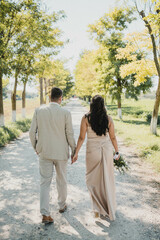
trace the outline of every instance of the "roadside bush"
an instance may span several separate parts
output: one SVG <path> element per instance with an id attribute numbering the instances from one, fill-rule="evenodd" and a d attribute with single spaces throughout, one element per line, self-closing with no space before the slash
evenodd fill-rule
<path id="1" fill-rule="evenodd" d="M 6 132 L 5 132 L 3 127 L 1 127 L 0 130 L 0 147 L 4 146 L 6 142 L 7 144 L 9 136 Z"/>
<path id="2" fill-rule="evenodd" d="M 25 132 L 29 130 L 31 123 L 31 119 L 24 119 L 26 120 L 21 120 L 17 121 L 14 123 L 17 129 L 22 130 L 20 131 Z"/>
<path id="3" fill-rule="evenodd" d="M 160 150 L 158 145 L 156 144 L 155 144 L 151 146 L 151 150 L 155 151 L 159 151 Z"/>
<path id="4" fill-rule="evenodd" d="M 138 116 L 143 114 L 145 112 L 141 110 L 138 111 L 136 111 L 135 114 L 136 115 Z"/>
<path id="5" fill-rule="evenodd" d="M 152 114 L 148 113 L 150 114 L 146 114 L 146 120 L 149 124 L 151 122 Z M 158 119 L 157 124 L 160 125 L 160 116 L 158 116 Z"/>
<path id="6" fill-rule="evenodd" d="M 3 127 L 0 127 L 0 147 L 4 146 L 12 140 L 16 139 L 17 138 L 19 137 L 22 132 L 24 132 L 28 131 L 30 127 L 31 121 L 30 119 L 23 119 L 25 120 L 21 120 Z"/>

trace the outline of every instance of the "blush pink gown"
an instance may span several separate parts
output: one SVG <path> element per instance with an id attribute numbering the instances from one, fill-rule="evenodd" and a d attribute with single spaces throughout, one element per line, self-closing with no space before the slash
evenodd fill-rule
<path id="1" fill-rule="evenodd" d="M 86 156 L 86 184 L 91 196 L 93 211 L 97 212 L 105 216 L 109 217 L 110 220 L 115 220 L 116 203 L 115 188 L 114 168 L 113 163 L 113 148 L 108 133 L 104 136 L 99 136 L 92 130 L 90 126 L 88 126 L 87 133 Z"/>

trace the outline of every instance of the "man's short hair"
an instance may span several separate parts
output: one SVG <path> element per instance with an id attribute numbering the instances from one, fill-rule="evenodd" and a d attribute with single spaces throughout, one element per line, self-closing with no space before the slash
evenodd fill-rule
<path id="1" fill-rule="evenodd" d="M 51 99 L 53 100 L 57 100 L 61 97 L 63 93 L 61 89 L 57 87 L 53 87 L 51 90 Z"/>

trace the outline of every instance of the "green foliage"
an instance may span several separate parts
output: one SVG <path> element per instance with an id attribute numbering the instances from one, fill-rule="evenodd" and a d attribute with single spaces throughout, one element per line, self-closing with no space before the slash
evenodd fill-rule
<path id="1" fill-rule="evenodd" d="M 151 121 L 152 115 L 153 114 L 149 113 L 147 114 L 146 115 L 146 120 L 150 125 Z M 157 125 L 160 125 L 160 116 L 158 116 L 157 123 Z"/>
<path id="2" fill-rule="evenodd" d="M 26 119 L 24 120 L 20 120 L 15 122 L 14 124 L 18 130 L 22 130 L 20 131 L 25 132 L 29 130 L 31 123 L 31 119 Z"/>
<path id="3" fill-rule="evenodd" d="M 48 95 L 50 95 L 50 91 L 52 87 L 58 87 L 62 89 L 63 91 L 63 96 L 65 97 L 69 97 L 74 84 L 73 85 L 72 79 L 73 79 L 69 70 L 65 68 L 65 65 L 63 61 L 57 60 L 53 60 L 49 58 L 45 59 L 45 61 L 44 62 L 44 57 L 40 63 L 42 68 L 44 69 L 42 77 L 48 79 Z"/>
<path id="4" fill-rule="evenodd" d="M 106 14 L 101 18 L 94 24 L 89 26 L 92 37 L 98 42 L 99 46 L 98 50 L 90 51 L 85 51 L 80 55 L 80 59 L 77 63 L 75 71 L 75 85 L 76 93 L 78 96 L 83 98 L 92 96 L 96 94 L 101 94 L 105 99 L 108 93 L 112 98 L 112 100 L 117 100 L 119 106 L 121 103 L 121 97 L 122 93 L 125 93 L 126 97 L 130 98 L 138 99 L 138 95 L 142 92 L 144 93 L 152 86 L 150 78 L 147 78 L 145 83 L 144 83 L 139 86 L 133 86 L 136 80 L 134 74 L 122 78 L 120 74 L 120 67 L 127 63 L 125 59 L 117 59 L 118 48 L 125 48 L 125 42 L 123 39 L 124 34 L 123 31 L 127 28 L 128 24 L 134 20 L 133 13 L 133 9 L 125 8 L 115 8 L 112 12 Z"/>
<path id="5" fill-rule="evenodd" d="M 98 42 L 100 47 L 97 51 L 92 52 L 92 63 L 91 61 L 91 57 L 87 59 L 85 64 L 88 69 L 88 74 L 81 64 L 79 68 L 80 77 L 76 75 L 76 82 L 80 82 L 78 85 L 77 90 L 82 89 L 83 94 L 90 90 L 92 96 L 97 92 L 105 97 L 108 92 L 113 100 L 117 100 L 118 104 L 121 105 L 121 95 L 125 92 L 126 96 L 137 99 L 137 96 L 142 92 L 146 92 L 151 86 L 151 79 L 147 77 L 147 81 L 139 86 L 133 86 L 136 80 L 134 74 L 122 78 L 120 74 L 120 67 L 128 62 L 124 59 L 117 59 L 118 48 L 124 48 L 126 44 L 124 40 L 123 41 L 124 31 L 130 23 L 135 19 L 133 16 L 133 8 L 115 8 L 112 12 L 106 14 L 98 20 L 95 24 L 89 25 L 89 29 L 91 33 L 93 38 Z M 89 75 L 92 71 L 94 74 L 94 82 L 92 78 L 91 84 L 91 88 L 88 87 L 89 79 Z M 82 60 L 88 54 L 84 54 L 81 58 L 82 63 Z M 89 64 L 89 60 L 91 62 L 92 68 Z M 92 70 L 92 69 L 94 64 L 94 70 Z M 80 93 L 77 95 L 82 96 Z M 81 76 L 84 74 L 84 77 Z"/>
<path id="6" fill-rule="evenodd" d="M 9 125 L 5 127 L 1 127 L 0 130 L 0 147 L 4 146 L 6 144 L 10 141 L 15 139 L 16 138 L 20 135 L 21 131 L 17 129 L 14 125 Z"/>
<path id="7" fill-rule="evenodd" d="M 96 73 L 94 60 L 95 58 L 95 51 L 86 51 L 82 54 L 81 54 L 80 58 L 76 65 L 76 68 L 74 73 L 75 75 L 75 90 L 77 95 L 82 98 L 87 96 L 88 97 L 92 96 L 94 89 L 93 91 L 96 81 Z"/>
<path id="8" fill-rule="evenodd" d="M 129 167 L 123 156 L 121 155 L 119 159 L 120 160 L 115 160 L 114 158 L 114 167 L 122 174 L 124 174 L 128 169 L 129 171 Z"/>
<path id="9" fill-rule="evenodd" d="M 159 151 L 160 149 L 158 145 L 156 144 L 155 144 L 151 146 L 151 150 L 155 151 Z"/>
<path id="10" fill-rule="evenodd" d="M 123 99 L 123 109 L 122 107 L 123 115 L 123 121 L 118 119 L 117 117 L 116 110 L 116 105 L 113 104 L 110 99 L 108 99 L 107 104 L 107 110 L 108 114 L 112 116 L 114 123 L 116 131 L 116 135 L 122 137 L 126 145 L 128 145 L 132 147 L 132 148 L 135 147 L 137 155 L 141 156 L 144 160 L 149 162 L 152 163 L 156 171 L 160 171 L 160 160 L 159 162 L 160 156 L 160 125 L 157 127 L 158 133 L 157 137 L 149 133 L 149 124 L 146 120 L 146 114 L 150 114 L 152 110 L 154 102 L 154 99 L 147 99 L 143 98 L 137 101 L 130 99 Z"/>
<path id="11" fill-rule="evenodd" d="M 35 62 L 39 60 L 39 56 L 44 55 L 48 56 L 52 56 L 58 53 L 60 48 L 64 44 L 60 39 L 62 33 L 56 25 L 57 21 L 65 17 L 64 12 L 62 11 L 55 13 L 48 13 L 42 9 L 41 1 L 37 0 L 28 0 L 14 1 L 4 0 L 0 2 L 0 114 L 3 114 L 2 81 L 3 74 L 8 75 L 14 74 L 15 78 L 14 92 L 14 96 L 16 95 L 17 81 L 18 78 L 23 82 L 25 86 L 28 81 L 30 82 L 33 81 L 33 77 L 40 69 L 36 67 Z"/>
<path id="12" fill-rule="evenodd" d="M 6 98 L 7 96 L 7 92 L 9 83 L 9 79 L 3 79 L 3 97 Z"/>
<path id="13" fill-rule="evenodd" d="M 73 94 L 73 88 L 74 84 L 72 80 L 73 79 L 69 72 L 68 71 L 68 75 L 67 75 L 65 80 L 66 82 L 65 87 L 63 91 L 63 96 L 67 98 L 72 96 Z"/>
<path id="14" fill-rule="evenodd" d="M 21 120 L 4 127 L 0 127 L 0 147 L 4 146 L 12 140 L 16 139 L 21 133 L 21 132 L 25 132 L 29 130 L 31 122 L 31 119 L 24 119 L 26 120 Z"/>

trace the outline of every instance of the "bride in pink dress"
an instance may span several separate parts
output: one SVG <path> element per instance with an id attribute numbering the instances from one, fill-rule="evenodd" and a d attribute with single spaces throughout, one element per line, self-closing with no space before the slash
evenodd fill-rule
<path id="1" fill-rule="evenodd" d="M 116 138 L 115 134 L 113 121 L 111 117 L 107 115 L 106 108 L 105 110 L 104 99 L 99 95 L 95 95 L 92 99 L 90 106 L 90 112 L 83 116 L 80 129 L 80 134 L 78 140 L 75 154 L 72 159 L 73 164 L 78 158 L 78 154 L 81 147 L 84 141 L 87 132 L 86 157 L 86 184 L 91 196 L 92 205 L 95 217 L 99 217 L 101 215 L 108 217 L 111 221 L 115 220 L 116 203 L 115 186 L 114 170 L 113 159 L 113 146 L 117 156 L 116 160 L 118 160 L 120 156 L 118 151 L 118 147 Z"/>

